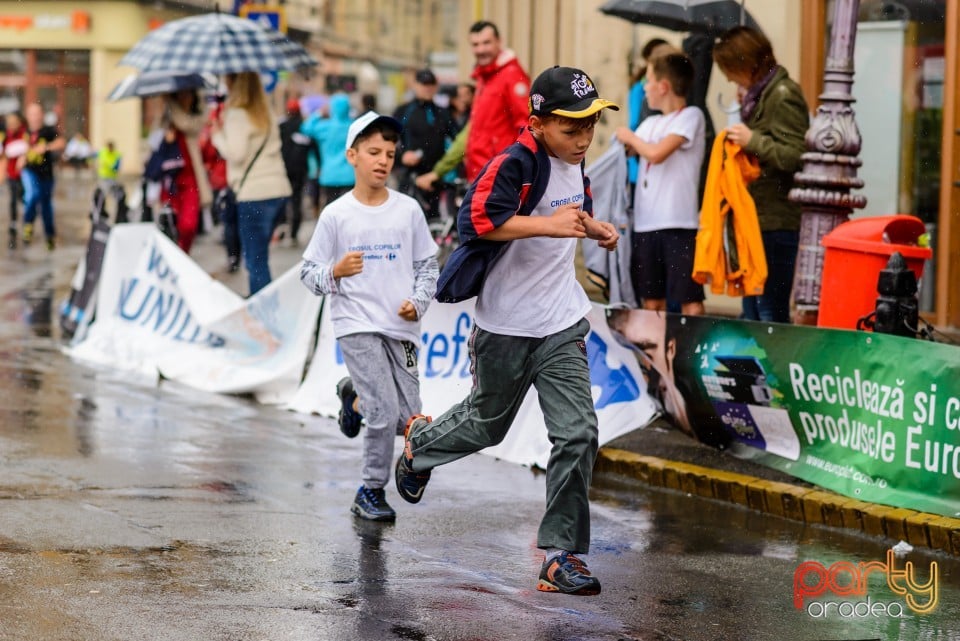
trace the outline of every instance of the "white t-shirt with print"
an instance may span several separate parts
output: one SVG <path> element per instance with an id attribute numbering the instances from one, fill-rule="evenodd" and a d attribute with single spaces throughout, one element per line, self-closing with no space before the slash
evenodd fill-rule
<path id="1" fill-rule="evenodd" d="M 326 207 L 319 218 L 313 235 L 302 257 L 319 264 L 334 265 L 349 251 L 363 251 L 363 269 L 361 273 L 338 280 L 339 293 L 329 296 L 328 305 L 336 337 L 359 333 L 376 332 L 397 339 L 420 343 L 419 322 L 406 321 L 398 315 L 401 304 L 413 294 L 415 278 L 413 263 L 436 255 L 437 246 L 431 235 L 422 210 L 414 199 L 393 190 L 388 190 L 388 199 L 378 207 L 361 204 L 350 191 Z"/>
<path id="2" fill-rule="evenodd" d="M 671 134 L 681 136 L 685 141 L 661 163 L 653 164 L 644 159 L 640 159 L 634 202 L 634 232 L 643 232 L 667 229 L 697 229 L 699 225 L 699 214 L 700 206 L 698 192 L 701 166 L 705 150 L 705 120 L 700 108 L 689 106 L 668 114 L 652 116 L 642 121 L 636 132 L 639 138 L 647 143 L 656 144 Z"/>
<path id="3" fill-rule="evenodd" d="M 541 338 L 568 328 L 583 318 L 590 311 L 590 302 L 576 278 L 574 260 L 578 239 L 566 238 L 536 237 L 512 240 L 485 278 L 476 306 L 475 317 L 477 325 L 484 330 L 501 335 Z M 550 216 L 562 204 L 584 202 L 583 175 L 580 166 L 551 157 L 551 174 L 546 191 L 532 212 L 531 216 Z"/>

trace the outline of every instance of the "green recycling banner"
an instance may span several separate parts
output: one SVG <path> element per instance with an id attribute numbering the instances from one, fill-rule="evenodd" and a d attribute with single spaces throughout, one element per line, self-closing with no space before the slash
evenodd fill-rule
<path id="1" fill-rule="evenodd" d="M 750 447 L 733 448 L 741 455 L 846 496 L 872 502 L 955 517 L 960 515 L 960 347 L 873 333 L 668 314 L 638 310 L 610 310 L 609 325 L 637 349 L 641 363 L 646 362 L 651 392 L 680 427 L 710 445 L 733 441 Z"/>

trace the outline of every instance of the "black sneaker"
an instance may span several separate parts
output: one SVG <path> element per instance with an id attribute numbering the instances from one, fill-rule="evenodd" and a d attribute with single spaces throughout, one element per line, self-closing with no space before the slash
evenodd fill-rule
<path id="1" fill-rule="evenodd" d="M 361 518 L 373 521 L 394 521 L 396 518 L 396 513 L 386 501 L 384 489 L 381 488 L 375 489 L 368 488 L 362 484 L 358 490 L 351 508 L 351 512 Z"/>
<path id="2" fill-rule="evenodd" d="M 432 419 L 423 415 L 415 415 L 409 419 L 404 434 L 404 450 L 398 459 L 395 468 L 395 481 L 398 492 L 405 501 L 416 504 L 421 500 L 424 489 L 430 478 L 431 474 L 430 470 L 418 472 L 412 468 L 412 454 L 409 439 L 413 431 L 429 425 Z"/>
<path id="3" fill-rule="evenodd" d="M 341 432 L 349 438 L 355 438 L 360 430 L 362 419 L 362 415 L 357 412 L 353 409 L 353 404 L 357 396 L 352 383 L 352 379 L 348 376 L 340 380 L 337 385 L 337 394 L 341 401 L 341 408 L 338 414 L 338 422 Z"/>
<path id="4" fill-rule="evenodd" d="M 592 576 L 583 561 L 571 553 L 565 551 L 542 564 L 537 587 L 538 591 L 555 592 L 584 596 L 595 595 L 601 593 L 601 586 L 599 580 Z"/>

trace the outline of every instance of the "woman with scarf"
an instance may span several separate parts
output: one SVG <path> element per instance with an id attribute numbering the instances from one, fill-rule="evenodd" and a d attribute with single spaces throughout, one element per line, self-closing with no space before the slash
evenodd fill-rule
<path id="1" fill-rule="evenodd" d="M 730 126 L 724 132 L 727 138 L 758 159 L 761 174 L 748 188 L 756 206 L 768 268 L 768 276 L 762 296 L 744 296 L 742 317 L 751 320 L 790 322 L 790 306 L 795 262 L 798 248 L 801 211 L 800 205 L 789 201 L 788 194 L 793 185 L 793 174 L 802 168 L 801 156 L 806 150 L 804 137 L 809 126 L 809 109 L 799 86 L 776 61 L 770 42 L 760 31 L 747 27 L 736 27 L 722 34 L 713 49 L 713 59 L 728 80 L 737 84 L 741 94 L 741 123 Z"/>
<path id="2" fill-rule="evenodd" d="M 208 207 L 212 202 L 212 193 L 203 162 L 199 141 L 199 135 L 205 124 L 205 118 L 197 92 L 191 88 L 165 96 L 166 109 L 164 116 L 165 131 L 164 140 L 168 143 L 176 143 L 184 165 L 169 184 L 165 182 L 161 198 L 170 204 L 176 213 L 177 243 L 185 253 L 189 253 L 198 228 L 202 207 Z"/>
<path id="3" fill-rule="evenodd" d="M 226 161 L 228 186 L 235 193 L 238 227 L 243 261 L 248 274 L 249 292 L 251 296 L 271 282 L 269 262 L 269 247 L 276 222 L 292 192 L 282 157 L 280 131 L 271 111 L 257 72 L 244 72 L 226 75 L 225 80 L 228 92 L 224 110 L 212 124 L 212 142 Z"/>

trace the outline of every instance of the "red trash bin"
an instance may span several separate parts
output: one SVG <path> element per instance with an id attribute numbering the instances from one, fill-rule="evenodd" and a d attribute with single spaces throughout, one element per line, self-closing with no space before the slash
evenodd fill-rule
<path id="1" fill-rule="evenodd" d="M 920 282 L 925 262 L 932 256 L 931 248 L 918 246 L 918 239 L 927 232 L 924 223 L 916 217 L 907 214 L 861 218 L 843 223 L 824 236 L 821 244 L 825 247 L 822 274 L 818 326 L 848 329 L 856 329 L 857 320 L 876 310 L 877 284 L 880 271 L 885 268 L 890 256 L 899 251 Z"/>

